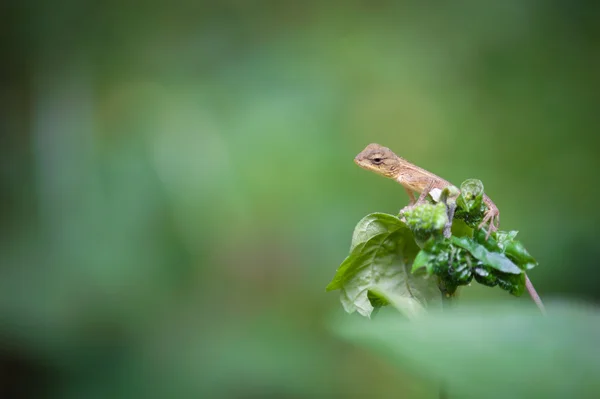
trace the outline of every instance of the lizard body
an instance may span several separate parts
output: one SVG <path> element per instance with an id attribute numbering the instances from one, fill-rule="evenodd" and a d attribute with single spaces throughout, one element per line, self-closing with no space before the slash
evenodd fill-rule
<path id="1" fill-rule="evenodd" d="M 398 156 L 391 150 L 378 144 L 372 143 L 356 156 L 354 160 L 357 165 L 364 169 L 372 171 L 378 174 L 395 180 L 403 186 L 410 198 L 411 204 L 415 203 L 415 198 L 413 192 L 420 193 L 426 190 L 437 189 L 442 190 L 452 184 L 440 177 L 424 169 L 417 166 Z M 497 230 L 499 226 L 499 210 L 492 200 L 484 193 L 483 200 L 487 208 L 484 218 L 479 227 L 480 228 L 489 223 L 488 235 Z"/>

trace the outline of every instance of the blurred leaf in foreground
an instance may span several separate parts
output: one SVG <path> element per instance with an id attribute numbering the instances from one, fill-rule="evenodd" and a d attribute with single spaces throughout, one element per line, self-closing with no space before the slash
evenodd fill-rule
<path id="1" fill-rule="evenodd" d="M 410 321 L 404 320 L 395 314 L 381 314 L 371 322 L 360 318 L 340 318 L 334 327 L 335 333 L 347 340 L 372 349 L 402 369 L 419 373 L 431 379 L 432 383 L 444 382 L 450 397 L 497 398 L 600 398 L 600 380 L 597 375 L 600 368 L 600 314 L 599 310 L 566 304 L 548 306 L 548 316 L 542 316 L 537 309 L 531 308 L 490 306 L 486 307 L 465 306 L 444 312 L 432 312 Z"/>

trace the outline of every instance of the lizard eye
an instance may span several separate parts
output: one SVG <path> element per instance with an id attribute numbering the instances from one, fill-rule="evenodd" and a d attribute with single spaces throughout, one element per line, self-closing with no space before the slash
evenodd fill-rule
<path id="1" fill-rule="evenodd" d="M 376 158 L 372 159 L 372 161 L 374 164 L 378 164 L 377 165 L 382 163 L 382 158 Z"/>

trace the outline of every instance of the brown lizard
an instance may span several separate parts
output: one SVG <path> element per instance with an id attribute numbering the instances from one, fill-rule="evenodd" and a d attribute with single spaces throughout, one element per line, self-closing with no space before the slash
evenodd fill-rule
<path id="1" fill-rule="evenodd" d="M 403 186 L 410 198 L 411 205 L 415 203 L 415 198 L 413 192 L 420 193 L 431 190 L 436 189 L 442 190 L 452 184 L 447 181 L 428 171 L 417 166 L 398 156 L 391 150 L 378 144 L 372 143 L 356 156 L 354 160 L 356 164 L 365 169 L 395 180 Z M 499 210 L 492 200 L 484 193 L 483 201 L 487 207 L 487 210 L 482 221 L 478 227 L 481 228 L 489 223 L 489 226 L 486 239 L 493 232 L 497 231 L 499 224 Z"/>

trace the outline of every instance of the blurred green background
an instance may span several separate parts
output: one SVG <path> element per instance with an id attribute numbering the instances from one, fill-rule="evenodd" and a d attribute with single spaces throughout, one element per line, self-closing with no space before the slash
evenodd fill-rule
<path id="1" fill-rule="evenodd" d="M 394 213 L 408 202 L 402 187 L 355 167 L 351 159 L 371 141 L 386 145 L 404 157 L 456 183 L 471 177 L 481 179 L 502 213 L 502 228 L 520 230 L 520 238 L 541 265 L 529 274 L 544 298 L 563 297 L 600 302 L 597 243 L 598 149 L 600 7 L 593 1 L 375 1 L 289 2 L 229 0 L 218 2 L 176 0 L 172 2 L 2 2 L 0 81 L 0 211 L 0 343 L 1 397 L 119 398 L 176 397 L 255 398 L 436 397 L 437 391 L 413 375 L 401 374 L 369 352 L 337 340 L 326 327 L 331 316 L 342 312 L 337 293 L 326 293 L 324 288 L 347 253 L 354 224 L 365 214 L 376 211 Z M 492 300 L 517 301 L 498 289 L 474 287 L 463 290 L 464 301 Z"/>

